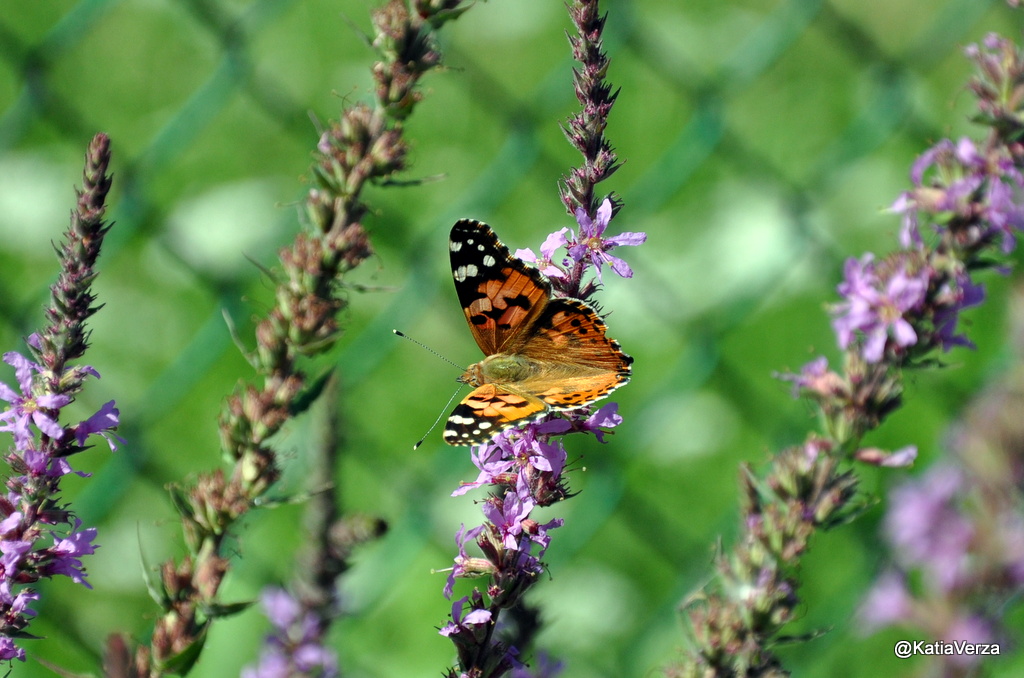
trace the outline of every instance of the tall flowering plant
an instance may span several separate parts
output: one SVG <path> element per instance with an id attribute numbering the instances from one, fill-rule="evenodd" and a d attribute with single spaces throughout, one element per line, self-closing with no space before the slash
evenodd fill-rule
<path id="1" fill-rule="evenodd" d="M 78 423 L 62 423 L 62 411 L 81 392 L 88 377 L 100 378 L 94 367 L 73 363 L 85 354 L 90 336 L 85 323 L 98 309 L 90 287 L 97 274 L 95 267 L 109 225 L 104 221 L 106 196 L 112 183 L 107 171 L 110 160 L 109 138 L 101 134 L 95 136 L 88 148 L 82 186 L 64 241 L 57 249 L 62 273 L 51 287 L 51 304 L 46 308 L 47 326 L 27 339 L 28 356 L 14 351 L 3 353 L 3 362 L 14 368 L 15 386 L 0 382 L 0 398 L 8 404 L 0 416 L 0 430 L 12 433 L 14 444 L 3 457 L 10 468 L 6 481 L 6 494 L 0 496 L 0 660 L 25 659 L 25 650 L 18 641 L 33 637 L 27 629 L 35 613 L 30 606 L 40 595 L 30 586 L 42 578 L 65 576 L 90 589 L 82 557 L 94 553 L 97 528 L 86 528 L 60 496 L 61 481 L 67 474 L 89 475 L 72 469 L 70 458 L 92 447 L 86 443 L 94 433 L 104 438 L 112 451 L 122 441 L 112 432 L 119 424 L 119 411 L 110 400 L 93 415 Z"/>
<path id="2" fill-rule="evenodd" d="M 921 629 L 930 640 L 1008 647 L 1015 638 L 1006 620 L 1008 606 L 1024 584 L 1024 499 L 1021 495 L 1024 432 L 1019 419 L 1024 384 L 1019 363 L 976 400 L 947 437 L 948 454 L 921 476 L 891 490 L 882 535 L 893 557 L 866 597 L 858 615 L 865 633 L 889 626 Z M 1024 188 L 1024 158 L 1018 139 L 1024 122 L 1020 102 L 1024 92 L 1024 56 L 1015 44 L 992 33 L 979 45 L 970 45 L 965 52 L 978 65 L 978 75 L 970 84 L 979 101 L 979 120 L 994 128 L 988 142 L 979 149 L 970 140 L 942 141 L 921 158 L 912 171 L 915 188 L 897 205 L 906 211 L 905 229 L 915 229 L 917 215 L 905 203 L 915 201 L 923 212 L 947 211 L 956 216 L 975 211 L 986 220 L 987 233 L 1005 253 L 1015 249 L 1018 231 L 1024 224 L 1021 192 Z M 972 675 L 987 655 L 961 652 L 934 657 L 930 670 L 942 676 Z M 1012 345 L 1018 361 L 1023 357 L 1019 292 L 1014 304 Z M 921 176 L 929 169 L 944 179 L 925 186 Z M 971 301 L 980 302 L 984 294 L 976 287 Z M 958 343 L 969 345 L 964 337 L 953 337 Z M 916 238 L 911 230 L 903 240 Z"/>
<path id="3" fill-rule="evenodd" d="M 107 665 L 120 667 L 111 676 L 155 676 L 188 672 L 198 659 L 212 622 L 246 608 L 249 602 L 225 603 L 217 598 L 231 563 L 225 543 L 234 525 L 254 507 L 280 477 L 279 459 L 269 439 L 336 381 L 308 379 L 301 360 L 330 351 L 342 335 L 338 315 L 346 304 L 345 275 L 373 254 L 364 218 L 370 210 L 362 195 L 369 185 L 386 185 L 408 166 L 404 124 L 422 98 L 419 80 L 442 62 L 435 31 L 469 9 L 464 0 L 389 0 L 372 14 L 374 35 L 367 41 L 379 56 L 372 68 L 373 102 L 351 104 L 318 137 L 304 209 L 308 228 L 281 251 L 274 306 L 255 326 L 255 349 L 247 355 L 258 376 L 252 383 L 242 383 L 228 399 L 220 418 L 221 447 L 231 469 L 202 473 L 194 484 L 172 488 L 172 498 L 181 516 L 189 553 L 178 562 L 168 561 L 161 567 L 160 581 L 151 587 L 161 608 L 151 640 L 132 649 L 124 638 L 116 637 L 108 645 Z M 245 670 L 245 676 L 337 675 L 337 658 L 323 641 L 339 611 L 335 581 L 347 568 L 352 547 L 381 535 L 385 527 L 381 521 L 363 516 L 339 516 L 333 484 L 339 451 L 334 421 L 323 446 L 316 452 L 320 491 L 308 505 L 309 547 L 302 560 L 302 572 L 288 589 L 268 587 L 261 600 L 273 627 L 257 664 Z"/>
<path id="4" fill-rule="evenodd" d="M 799 601 L 796 568 L 814 533 L 849 520 L 859 509 L 856 474 L 850 460 L 881 466 L 906 466 L 917 456 L 913 445 L 891 452 L 862 446 L 861 439 L 903 402 L 903 369 L 930 364 L 952 348 L 972 345 L 959 329 L 961 313 L 984 300 L 984 289 L 976 279 L 983 271 L 1002 270 L 995 257 L 1013 249 L 1024 220 L 1020 197 L 1024 187 L 1024 149 L 1018 141 L 1024 129 L 1024 60 L 1014 44 L 994 35 L 966 51 L 979 70 L 971 85 L 980 105 L 977 120 L 991 129 L 983 143 L 943 140 L 916 160 L 911 172 L 912 188 L 899 197 L 891 209 L 902 216 L 901 249 L 881 258 L 870 254 L 847 260 L 838 292 L 843 299 L 832 307 L 833 327 L 844 358 L 838 371 L 830 369 L 826 359 L 818 358 L 787 379 L 817 403 L 823 429 L 798 446 L 777 453 L 763 479 L 746 467 L 742 476 L 742 529 L 737 545 L 717 559 L 717 577 L 688 607 L 694 643 L 684 662 L 667 670 L 673 676 L 743 675 L 784 675 L 773 647 L 783 626 L 794 617 Z M 954 491 L 958 481 L 937 469 L 928 484 Z M 891 525 L 906 524 L 894 516 Z"/>
<path id="5" fill-rule="evenodd" d="M 458 550 L 444 590 L 445 597 L 452 598 L 457 578 L 487 578 L 484 592 L 478 587 L 452 603 L 451 620 L 439 632 L 453 641 L 458 657 L 458 665 L 447 672 L 449 677 L 496 678 L 500 676 L 556 675 L 560 665 L 538 661 L 532 672 L 518 658 L 536 632 L 536 616 L 523 608 L 522 597 L 543 572 L 542 559 L 551 542 L 551 532 L 565 523 L 560 517 L 541 522 L 534 514 L 535 509 L 550 506 L 571 496 L 564 475 L 567 453 L 560 436 L 569 433 L 592 433 L 603 443 L 606 430 L 622 423 L 615 402 L 593 411 L 589 406 L 501 432 L 489 442 L 472 448 L 472 460 L 479 470 L 477 479 L 456 489 L 454 497 L 483 486 L 490 489 L 482 504 L 485 523 L 472 528 L 460 527 L 454 539 Z M 609 63 L 600 43 L 605 19 L 599 15 L 597 0 L 578 0 L 568 6 L 577 35 L 569 36 L 573 54 L 580 66 L 574 73 L 575 92 L 583 109 L 563 126 L 567 139 L 584 155 L 584 164 L 562 179 L 561 195 L 568 212 L 575 217 L 575 228 L 566 227 L 548 236 L 537 252 L 517 250 L 516 257 L 534 264 L 550 281 L 555 295 L 591 301 L 601 282 L 604 264 L 626 279 L 633 275 L 626 261 L 609 253 L 617 247 L 642 244 L 647 236 L 641 232 L 606 236 L 606 231 L 619 206 L 614 196 L 595 197 L 595 185 L 610 176 L 618 166 L 615 154 L 603 133 L 615 96 L 604 78 Z M 503 639 L 495 636 L 502 610 L 515 618 L 514 630 Z M 476 545 L 483 557 L 470 555 L 469 545 Z"/>

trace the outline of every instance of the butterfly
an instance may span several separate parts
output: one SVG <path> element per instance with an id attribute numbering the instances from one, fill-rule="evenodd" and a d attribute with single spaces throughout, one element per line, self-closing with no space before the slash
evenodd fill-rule
<path id="1" fill-rule="evenodd" d="M 577 409 L 603 398 L 630 380 L 632 358 L 623 352 L 617 342 L 606 336 L 606 326 L 592 307 L 577 299 L 553 297 L 550 281 L 538 270 L 512 255 L 487 224 L 463 218 L 452 227 L 449 244 L 451 264 L 457 295 L 473 336 L 486 358 L 468 367 L 458 380 L 474 388 L 453 410 L 446 423 L 443 439 L 451 445 L 479 445 L 506 428 L 536 421 L 549 412 Z"/>

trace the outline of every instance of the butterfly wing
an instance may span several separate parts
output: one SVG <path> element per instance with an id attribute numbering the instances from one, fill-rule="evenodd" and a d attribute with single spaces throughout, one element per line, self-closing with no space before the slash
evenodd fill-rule
<path id="1" fill-rule="evenodd" d="M 516 393 L 502 385 L 487 383 L 475 389 L 455 407 L 446 423 L 443 437 L 446 442 L 452 445 L 475 445 L 484 443 L 497 433 L 513 425 L 521 425 L 539 418 L 547 412 L 548 406 L 537 397 L 523 393 Z"/>
<path id="2" fill-rule="evenodd" d="M 552 410 L 565 410 L 578 408 L 605 397 L 630 380 L 633 359 L 622 351 L 618 343 L 607 336 L 605 324 L 590 306 L 579 300 L 561 298 L 551 300 L 532 327 L 527 342 L 520 351 L 540 368 L 531 377 L 516 384 L 516 389 L 538 398 Z"/>
<path id="3" fill-rule="evenodd" d="M 485 355 L 493 355 L 521 342 L 516 336 L 532 324 L 543 312 L 551 295 L 551 285 L 540 272 L 511 255 L 488 225 L 478 221 L 463 218 L 453 226 L 450 236 L 450 258 L 457 294 L 475 340 Z"/>
<path id="4" fill-rule="evenodd" d="M 519 354 L 529 360 L 534 369 L 530 377 L 507 384 L 485 383 L 474 389 L 453 411 L 446 424 L 443 440 L 453 445 L 474 445 L 483 443 L 504 429 L 535 421 L 550 411 L 577 409 L 601 399 L 630 380 L 632 358 L 623 352 L 616 341 L 607 337 L 605 324 L 589 305 L 574 299 L 551 299 L 537 319 L 524 333 L 525 338 Z"/>

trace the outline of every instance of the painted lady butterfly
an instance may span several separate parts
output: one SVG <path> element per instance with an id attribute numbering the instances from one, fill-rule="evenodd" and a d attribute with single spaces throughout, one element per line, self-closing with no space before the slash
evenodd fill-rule
<path id="1" fill-rule="evenodd" d="M 607 396 L 630 379 L 632 358 L 624 353 L 617 342 L 607 337 L 605 324 L 590 306 L 576 299 L 553 297 L 551 283 L 535 268 L 512 256 L 488 225 L 474 220 L 458 220 L 450 234 L 450 256 L 456 291 L 474 338 L 486 357 L 468 368 L 459 380 L 475 389 L 456 407 L 448 418 L 443 437 L 451 445 L 480 445 L 507 427 L 536 421 L 548 412 L 577 409 Z"/>

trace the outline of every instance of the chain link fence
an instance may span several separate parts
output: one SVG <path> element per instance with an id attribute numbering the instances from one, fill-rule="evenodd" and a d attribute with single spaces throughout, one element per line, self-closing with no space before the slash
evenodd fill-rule
<path id="1" fill-rule="evenodd" d="M 626 204 L 614 226 L 649 233 L 648 244 L 625 254 L 637 276 L 628 282 L 607 274 L 602 299 L 611 333 L 636 360 L 634 383 L 616 394 L 626 421 L 607 445 L 575 448 L 579 495 L 564 507 L 565 524 L 547 557 L 553 579 L 534 590 L 547 625 L 539 645 L 568 663 L 565 676 L 646 676 L 683 643 L 676 605 L 707 576 L 716 536 L 734 531 L 737 465 L 798 439 L 812 421 L 772 375 L 834 348 L 822 302 L 831 301 L 844 257 L 895 247 L 896 219 L 883 210 L 905 187 L 912 158 L 942 137 L 972 134 L 962 47 L 992 30 L 1018 36 L 1019 19 L 1001 3 L 978 0 L 747 0 L 739 2 L 607 1 L 610 80 L 622 89 L 607 133 L 626 163 L 608 185 Z M 114 152 L 113 230 L 102 260 L 90 361 L 104 376 L 85 396 L 100 403 L 117 398 L 129 447 L 111 457 L 97 449 L 86 463 L 95 476 L 68 487 L 66 495 L 86 523 L 100 525 L 100 550 L 88 566 L 94 588 L 44 586 L 33 654 L 81 672 L 93 666 L 105 635 L 118 629 L 145 635 L 151 614 L 140 570 L 182 550 L 163 485 L 219 463 L 215 420 L 224 396 L 249 370 L 226 330 L 225 313 L 245 339 L 272 291 L 263 272 L 298 227 L 297 203 L 320 125 L 347 103 L 367 98 L 371 56 L 362 39 L 373 3 L 347 0 L 57 0 L 8 4 L 0 17 L 0 338 L 10 351 L 40 323 L 40 308 L 55 270 L 49 243 L 61 235 L 85 144 L 96 130 L 111 134 Z M 444 71 L 429 77 L 424 102 L 408 125 L 416 185 L 381 188 L 370 197 L 379 211 L 368 219 L 378 257 L 353 290 L 345 341 L 327 363 L 341 374 L 345 460 L 338 481 L 346 507 L 386 516 L 393 530 L 385 540 L 365 549 L 348 579 L 336 643 L 349 676 L 435 675 L 451 662 L 449 643 L 434 633 L 449 611 L 436 570 L 451 563 L 455 529 L 478 519 L 475 506 L 446 496 L 475 473 L 464 451 L 445 449 L 436 433 L 418 453 L 409 450 L 443 406 L 455 373 L 429 355 L 389 336 L 395 326 L 463 364 L 477 359 L 450 284 L 445 236 L 456 217 L 487 220 L 512 248 L 537 247 L 549 232 L 573 223 L 560 207 L 555 180 L 578 162 L 557 126 L 574 109 L 564 7 L 555 2 L 494 0 L 479 4 L 443 31 Z M 796 675 L 904 675 L 887 642 L 856 637 L 852 613 L 878 564 L 877 512 L 821 541 L 806 565 L 806 617 L 795 631 L 832 630 L 786 655 Z M 990 281 L 990 303 L 971 320 L 977 352 L 956 354 L 956 369 L 918 375 L 904 413 L 877 435 L 878 446 L 920 445 L 923 465 L 939 451 L 944 428 L 998 360 L 1004 339 L 1006 280 Z M 301 506 L 286 505 L 260 513 L 237 540 L 240 563 L 227 595 L 249 600 L 265 582 L 289 577 Z M 258 614 L 247 613 L 216 626 L 195 676 L 231 676 L 256 656 L 263 627 Z M 278 443 L 289 464 L 280 496 L 303 491 L 302 452 L 315 426 L 301 419 Z M 896 474 L 867 476 L 867 488 L 880 493 Z M 14 675 L 44 675 L 32 660 Z"/>

